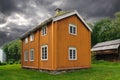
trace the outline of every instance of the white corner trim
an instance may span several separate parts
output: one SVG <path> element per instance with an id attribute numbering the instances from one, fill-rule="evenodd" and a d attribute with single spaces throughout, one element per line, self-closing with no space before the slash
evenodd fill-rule
<path id="1" fill-rule="evenodd" d="M 81 20 L 92 33 L 92 30 L 85 21 L 77 11 L 75 11 L 75 13 Z"/>
<path id="2" fill-rule="evenodd" d="M 92 30 L 87 24 L 77 11 L 75 10 L 76 11 L 66 14 L 65 14 L 61 16 L 59 16 L 55 18 L 53 18 L 53 22 L 57 21 L 62 19 L 73 15 L 76 14 L 79 18 L 85 25 L 88 29 L 89 30 L 92 32 Z"/>

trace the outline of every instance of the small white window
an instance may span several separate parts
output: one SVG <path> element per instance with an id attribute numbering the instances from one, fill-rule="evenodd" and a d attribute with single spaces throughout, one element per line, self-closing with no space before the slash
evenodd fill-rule
<path id="1" fill-rule="evenodd" d="M 48 60 L 48 46 L 47 45 L 43 45 L 42 47 L 41 45 L 41 60 Z"/>
<path id="2" fill-rule="evenodd" d="M 26 36 L 25 41 L 25 43 L 28 43 L 28 38 Z"/>
<path id="3" fill-rule="evenodd" d="M 47 34 L 47 27 L 45 26 L 43 27 L 42 28 L 42 34 L 43 36 Z"/>
<path id="4" fill-rule="evenodd" d="M 77 52 L 76 48 L 72 47 L 69 47 L 68 56 L 69 54 L 69 60 L 77 60 Z"/>
<path id="5" fill-rule="evenodd" d="M 34 49 L 30 49 L 30 61 L 34 61 Z"/>
<path id="6" fill-rule="evenodd" d="M 25 51 L 24 54 L 24 61 L 28 61 L 28 51 Z"/>
<path id="7" fill-rule="evenodd" d="M 69 24 L 69 34 L 76 35 L 77 35 L 77 26 L 72 24 Z"/>
<path id="8" fill-rule="evenodd" d="M 31 34 L 30 37 L 30 41 L 33 41 L 34 39 L 34 34 Z"/>

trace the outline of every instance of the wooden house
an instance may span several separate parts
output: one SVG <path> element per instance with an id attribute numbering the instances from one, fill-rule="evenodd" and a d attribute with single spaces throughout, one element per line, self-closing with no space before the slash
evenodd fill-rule
<path id="1" fill-rule="evenodd" d="M 39 25 L 37 26 L 25 33 L 20 37 L 22 41 L 22 67 L 28 68 L 32 68 L 44 70 L 61 70 L 70 69 L 89 68 L 91 65 L 91 50 L 90 52 L 91 46 L 91 29 L 86 23 L 76 10 L 74 11 L 62 11 L 60 8 L 56 9 L 56 15 L 44 21 Z"/>
<path id="2" fill-rule="evenodd" d="M 96 59 L 101 60 L 114 61 L 120 61 L 120 39 L 116 39 L 118 40 L 113 40 L 104 42 L 98 43 L 94 46 L 93 46 L 92 50 L 95 54 L 96 55 Z"/>

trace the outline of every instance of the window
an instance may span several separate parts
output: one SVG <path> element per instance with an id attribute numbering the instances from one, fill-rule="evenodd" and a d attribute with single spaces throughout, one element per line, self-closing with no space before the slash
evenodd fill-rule
<path id="1" fill-rule="evenodd" d="M 77 26 L 72 24 L 69 24 L 69 34 L 76 35 L 77 35 Z"/>
<path id="2" fill-rule="evenodd" d="M 31 34 L 30 37 L 30 41 L 33 41 L 34 39 L 34 34 Z"/>
<path id="3" fill-rule="evenodd" d="M 47 45 L 43 45 L 42 47 L 41 45 L 41 60 L 48 60 L 48 46 Z"/>
<path id="4" fill-rule="evenodd" d="M 42 35 L 46 35 L 47 33 L 47 27 L 45 26 L 43 27 L 42 28 Z"/>
<path id="5" fill-rule="evenodd" d="M 30 61 L 34 61 L 34 49 L 31 49 L 30 52 Z"/>
<path id="6" fill-rule="evenodd" d="M 25 51 L 24 54 L 24 61 L 28 61 L 28 51 Z"/>
<path id="7" fill-rule="evenodd" d="M 77 60 L 77 52 L 76 48 L 72 47 L 70 47 L 69 50 L 68 55 L 69 53 L 69 60 Z"/>
<path id="8" fill-rule="evenodd" d="M 25 38 L 25 43 L 28 43 L 28 38 Z"/>

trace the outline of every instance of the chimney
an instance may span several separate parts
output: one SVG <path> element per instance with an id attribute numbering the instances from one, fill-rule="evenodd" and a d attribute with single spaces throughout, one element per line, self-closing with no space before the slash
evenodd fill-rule
<path id="1" fill-rule="evenodd" d="M 59 8 L 56 8 L 55 11 L 55 15 L 56 15 L 63 10 Z"/>

